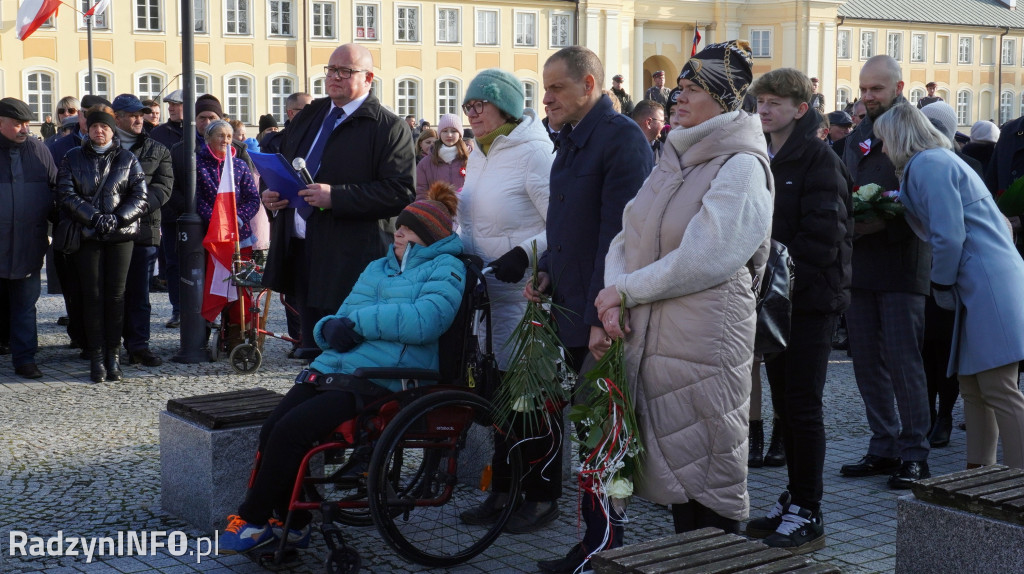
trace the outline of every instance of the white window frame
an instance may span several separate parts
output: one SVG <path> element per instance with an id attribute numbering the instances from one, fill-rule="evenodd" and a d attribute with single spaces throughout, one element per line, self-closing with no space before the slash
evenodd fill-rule
<path id="1" fill-rule="evenodd" d="M 381 23 L 380 19 L 381 11 L 381 4 L 377 2 L 365 2 L 361 1 L 352 3 L 352 36 L 354 40 L 358 42 L 377 43 L 381 42 Z M 371 17 L 367 12 L 368 8 L 373 10 L 372 19 L 372 26 L 367 26 L 367 20 Z M 358 14 L 363 7 L 362 15 Z M 360 34 L 361 27 L 363 30 Z"/>
<path id="2" fill-rule="evenodd" d="M 1016 65 L 1016 38 L 1003 38 L 1000 50 L 1000 61 L 1002 65 L 1007 66 L 1007 65 L 1011 66 Z"/>
<path id="3" fill-rule="evenodd" d="M 267 90 L 268 100 L 267 105 L 270 112 L 281 126 L 287 119 L 287 105 L 286 101 L 289 95 L 297 91 L 299 80 L 295 75 L 284 73 L 286 74 L 275 74 L 267 78 Z M 275 83 L 282 80 L 289 82 L 291 83 L 285 90 L 275 90 Z"/>
<path id="4" fill-rule="evenodd" d="M 935 41 L 936 44 L 935 51 L 934 63 L 940 63 L 947 64 L 951 62 L 952 40 L 952 36 L 949 34 L 935 34 Z M 939 43 L 944 37 L 946 41 L 946 47 L 945 54 L 942 54 L 939 48 Z"/>
<path id="5" fill-rule="evenodd" d="M 851 88 L 844 86 L 838 86 L 836 93 L 836 110 L 843 110 L 851 100 L 852 96 L 852 92 Z"/>
<path id="6" fill-rule="evenodd" d="M 338 36 L 338 4 L 334 1 L 330 1 L 312 0 L 309 6 L 309 16 L 310 35 L 312 40 L 335 40 Z M 317 8 L 321 8 L 319 31 L 315 21 Z M 324 12 L 329 12 L 329 17 L 325 18 Z"/>
<path id="7" fill-rule="evenodd" d="M 958 126 L 970 125 L 972 98 L 972 92 L 967 89 L 957 91 L 955 108 Z"/>
<path id="8" fill-rule="evenodd" d="M 156 69 L 146 69 L 137 71 L 133 74 L 132 83 L 132 93 L 136 95 L 140 100 L 151 99 L 156 99 L 157 95 L 167 86 L 168 80 L 166 73 L 164 71 Z M 153 90 L 151 86 L 148 90 L 143 90 L 140 83 L 142 79 L 150 76 L 154 76 L 158 78 L 160 83 L 158 89 Z"/>
<path id="9" fill-rule="evenodd" d="M 435 42 L 439 45 L 460 45 L 462 42 L 462 11 L 461 7 L 440 5 L 435 7 Z M 441 19 L 442 11 L 454 11 L 456 15 L 454 35 L 456 39 L 442 39 L 442 28 L 447 28 L 447 21 L 445 26 L 441 26 Z M 449 30 L 445 30 L 446 35 Z"/>
<path id="10" fill-rule="evenodd" d="M 520 79 L 524 87 L 524 107 L 532 109 L 536 112 L 536 103 L 538 95 L 538 85 L 535 81 L 527 79 Z"/>
<path id="11" fill-rule="evenodd" d="M 196 83 L 195 88 L 195 93 L 197 98 L 203 94 L 210 93 L 209 89 L 212 84 L 212 76 L 207 73 L 202 73 L 197 71 L 195 74 Z M 200 82 L 204 83 L 206 89 L 202 90 L 200 88 Z"/>
<path id="12" fill-rule="evenodd" d="M 925 88 L 918 87 L 910 90 L 908 100 L 911 104 L 916 106 L 919 100 L 927 95 Z"/>
<path id="13" fill-rule="evenodd" d="M 1010 90 L 1003 90 L 1000 95 L 999 107 L 998 124 L 1001 125 L 1010 120 L 1015 119 L 1012 115 L 1013 106 L 1015 98 L 1013 92 Z"/>
<path id="14" fill-rule="evenodd" d="M 381 80 L 375 76 L 371 82 L 371 90 L 375 97 L 379 100 L 381 100 L 382 84 Z"/>
<path id="15" fill-rule="evenodd" d="M 237 119 L 248 125 L 254 125 L 252 121 L 254 112 L 257 108 L 255 84 L 256 86 L 256 80 L 254 76 L 250 74 L 241 72 L 237 72 L 223 76 L 223 91 L 224 97 L 222 101 L 224 114 L 232 119 Z M 244 114 L 239 110 L 235 109 L 241 105 L 241 96 L 232 92 L 230 88 L 231 80 L 235 79 L 245 79 L 248 83 L 248 94 L 246 95 L 248 107 L 248 111 Z"/>
<path id="16" fill-rule="evenodd" d="M 474 8 L 474 45 L 479 46 L 500 46 L 501 42 L 501 14 L 499 9 L 493 8 Z M 481 32 L 487 32 L 481 29 L 480 22 L 480 16 L 483 14 L 493 14 L 494 20 L 494 37 L 493 42 L 488 42 L 489 38 L 485 37 L 481 40 Z"/>
<path id="17" fill-rule="evenodd" d="M 461 116 L 461 109 L 460 111 L 462 89 L 461 82 L 459 78 L 452 76 L 447 76 L 438 79 L 435 85 L 436 113 L 438 117 L 447 113 L 450 113 Z M 454 84 L 454 94 L 450 95 L 446 94 L 442 94 L 442 85 L 448 83 Z M 446 99 L 451 99 L 450 107 L 445 107 L 442 102 Z"/>
<path id="18" fill-rule="evenodd" d="M 253 0 L 224 0 L 222 6 L 223 34 L 228 36 L 239 37 L 252 37 L 253 33 L 252 17 L 253 7 Z M 228 16 L 233 11 L 237 17 L 233 20 Z M 235 25 L 235 30 L 230 32 L 229 28 L 232 24 Z M 245 4 L 244 10 L 238 6 L 241 4 Z M 244 18 L 238 18 L 238 14 L 244 14 Z M 233 3 L 235 7 L 234 10 L 230 9 Z M 246 30 L 240 30 L 244 26 Z"/>
<path id="19" fill-rule="evenodd" d="M 886 53 L 897 61 L 903 61 L 903 32 L 887 32 L 887 38 Z"/>
<path id="20" fill-rule="evenodd" d="M 973 36 L 965 35 L 958 36 L 957 59 L 957 64 L 960 65 L 964 64 L 969 65 L 973 63 Z M 965 53 L 965 44 L 966 46 L 966 56 Z"/>
<path id="21" fill-rule="evenodd" d="M 115 4 L 111 2 L 103 13 L 93 17 L 93 33 L 99 30 L 110 31 L 111 14 Z M 93 5 L 99 2 L 99 0 L 80 0 L 80 7 L 81 13 L 76 14 L 79 30 L 87 30 L 85 19 L 81 14 L 85 12 Z"/>
<path id="22" fill-rule="evenodd" d="M 114 76 L 113 72 L 107 69 L 103 69 L 94 67 L 94 74 L 98 77 L 102 77 L 106 78 L 107 90 L 104 92 L 93 91 L 92 93 L 100 96 L 109 101 L 112 101 L 111 93 L 114 85 Z M 78 85 L 80 89 L 79 93 L 84 95 L 90 93 L 87 88 L 86 81 L 88 75 L 88 69 L 83 69 L 78 74 Z"/>
<path id="23" fill-rule="evenodd" d="M 23 100 L 31 109 L 36 106 L 36 123 L 42 123 L 47 115 L 56 116 L 55 111 L 56 104 L 59 99 L 58 73 L 54 69 L 42 67 L 34 67 L 23 70 L 22 75 L 22 88 Z M 50 90 L 48 94 L 40 90 L 36 92 L 30 92 L 29 85 L 30 77 L 35 74 L 45 74 L 49 76 L 50 84 Z M 34 96 L 40 98 L 33 103 Z"/>
<path id="24" fill-rule="evenodd" d="M 837 30 L 837 40 L 836 49 L 837 59 L 847 60 L 851 59 L 851 37 L 852 35 L 850 30 Z M 845 51 L 841 48 L 843 47 L 842 40 L 845 36 Z"/>
<path id="25" fill-rule="evenodd" d="M 412 115 L 418 118 L 421 114 L 419 113 L 422 108 L 422 89 L 423 83 L 421 78 L 413 76 L 403 76 L 395 79 L 395 113 L 400 117 L 404 117 L 407 115 Z M 416 90 L 412 97 L 412 109 L 408 108 L 408 103 L 403 102 L 403 99 L 409 99 L 408 95 L 402 96 L 403 89 L 402 84 L 406 82 L 412 82 Z"/>
<path id="26" fill-rule="evenodd" d="M 422 17 L 423 11 L 421 5 L 417 4 L 403 3 L 394 5 L 395 37 L 395 42 L 403 44 L 422 44 Z M 408 21 L 408 10 L 415 10 L 415 21 L 413 26 L 410 30 L 407 25 L 404 31 L 400 24 Z M 411 32 L 412 38 L 408 37 L 404 39 L 400 37 L 403 31 L 409 36 Z M 407 11 L 403 17 L 400 13 L 403 10 Z"/>
<path id="27" fill-rule="evenodd" d="M 163 31 L 163 17 L 162 13 L 163 7 L 161 0 L 133 0 L 133 30 L 138 33 L 159 33 Z M 154 7 L 156 11 L 156 27 L 139 27 L 140 17 L 139 10 L 144 7 L 146 11 L 146 15 L 142 17 L 148 24 L 152 17 L 151 11 Z"/>
<path id="28" fill-rule="evenodd" d="M 538 46 L 538 33 L 539 15 L 537 11 L 529 10 L 513 10 L 513 41 L 515 47 L 532 47 L 534 48 Z M 529 38 L 525 38 L 521 42 L 521 18 L 525 19 L 532 18 L 532 32 Z"/>
<path id="29" fill-rule="evenodd" d="M 194 0 L 193 7 L 193 20 L 195 24 L 194 34 L 210 35 L 210 20 L 209 16 L 210 4 L 208 0 Z M 179 26 L 179 34 L 180 32 L 180 24 Z"/>
<path id="30" fill-rule="evenodd" d="M 572 12 L 557 10 L 552 10 L 549 14 L 548 30 L 549 34 L 549 48 L 554 49 L 559 49 L 570 46 L 574 44 L 573 16 Z M 555 23 L 563 19 L 566 21 L 566 39 L 565 43 L 556 42 L 556 36 Z"/>
<path id="31" fill-rule="evenodd" d="M 266 32 L 268 37 L 275 38 L 287 38 L 296 36 L 295 25 L 295 0 L 268 0 L 266 7 Z M 278 7 L 276 17 L 275 16 L 273 6 L 276 3 Z M 286 12 L 288 17 L 286 23 L 283 17 Z M 274 26 L 279 27 L 277 32 L 272 31 Z M 285 33 L 282 30 L 286 25 L 288 29 Z M 288 11 L 283 10 L 286 6 Z"/>
<path id="32" fill-rule="evenodd" d="M 773 54 L 773 30 L 770 28 L 750 28 L 750 34 L 751 56 L 754 58 L 771 58 Z M 755 34 L 759 36 L 763 34 L 767 34 L 767 54 L 761 52 L 760 45 L 763 41 L 760 42 L 755 39 Z"/>
<path id="33" fill-rule="evenodd" d="M 866 60 L 877 54 L 877 30 L 860 30 L 858 47 L 859 57 L 860 60 Z M 871 43 L 864 41 L 869 37 Z"/>
<path id="34" fill-rule="evenodd" d="M 927 57 L 927 34 L 913 33 L 911 37 L 910 56 L 910 61 L 913 63 L 918 63 L 925 62 Z M 919 56 L 915 55 L 915 46 L 919 41 L 920 54 Z"/>
<path id="35" fill-rule="evenodd" d="M 323 75 L 318 75 L 311 78 L 310 83 L 310 93 L 315 99 L 327 96 L 326 95 L 326 77 Z"/>

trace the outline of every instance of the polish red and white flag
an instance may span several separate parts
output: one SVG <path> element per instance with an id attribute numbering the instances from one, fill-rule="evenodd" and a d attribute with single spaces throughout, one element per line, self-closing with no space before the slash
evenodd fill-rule
<path id="1" fill-rule="evenodd" d="M 207 233 L 203 241 L 204 248 L 210 255 L 207 263 L 205 293 L 202 306 L 202 315 L 207 321 L 216 322 L 223 308 L 229 303 L 238 299 L 237 290 L 230 280 L 233 256 L 239 236 L 233 169 L 233 157 L 226 157 L 224 163 Z M 229 148 L 229 156 L 233 156 L 234 148 Z"/>
<path id="2" fill-rule="evenodd" d="M 26 39 L 55 13 L 60 5 L 60 0 L 24 0 L 20 6 L 17 15 L 16 26 L 17 38 L 23 41 Z"/>
<path id="3" fill-rule="evenodd" d="M 87 11 L 82 16 L 98 16 L 102 14 L 110 4 L 111 0 L 101 0 L 96 3 Z"/>

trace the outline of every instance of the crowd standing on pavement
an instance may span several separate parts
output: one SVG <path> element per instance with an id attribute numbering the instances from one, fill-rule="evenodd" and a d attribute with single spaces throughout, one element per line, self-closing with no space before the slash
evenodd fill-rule
<path id="1" fill-rule="evenodd" d="M 233 165 L 240 248 L 248 259 L 254 245 L 267 250 L 263 285 L 286 296 L 289 332 L 297 348 L 318 346 L 328 352 L 312 369 L 336 369 L 329 354 L 360 353 L 377 344 L 349 299 L 376 264 L 384 282 L 410 265 L 437 266 L 414 257 L 465 252 L 481 256 L 495 271 L 495 347 L 501 349 L 529 301 L 549 293 L 567 364 L 579 374 L 623 337 L 631 389 L 647 452 L 636 493 L 670 507 L 678 533 L 710 525 L 734 533 L 750 515 L 746 486 L 747 466 L 786 465 L 789 483 L 776 504 L 746 523 L 745 534 L 799 554 L 825 545 L 823 388 L 833 345 L 849 350 L 871 435 L 862 458 L 835 469 L 843 477 L 885 476 L 888 487 L 902 490 L 929 476 L 929 450 L 948 445 L 957 394 L 965 398 L 968 467 L 995 464 L 1001 437 L 1004 464 L 1024 469 L 1024 400 L 1017 377 L 1024 354 L 1020 213 L 1001 213 L 996 202 L 1024 173 L 1024 117 L 998 125 L 981 120 L 961 139 L 953 109 L 936 95 L 936 81 L 914 107 L 904 97 L 901 65 L 887 55 L 873 56 L 859 69 L 860 99 L 831 112 L 815 78 L 789 67 L 754 77 L 747 43 L 732 41 L 707 46 L 684 65 L 670 90 L 664 69 L 651 74 L 651 86 L 635 103 L 616 74 L 606 90 L 604 65 L 592 51 L 576 46 L 559 50 L 545 62 L 543 111 L 524 108 L 525 86 L 507 70 L 485 69 L 468 85 L 462 104 L 469 130 L 458 114 L 444 114 L 437 123 L 394 115 L 371 92 L 375 66 L 370 52 L 356 43 L 337 47 L 325 68 L 327 97 L 289 95 L 283 127 L 269 114 L 261 117 L 255 139 L 230 124 L 216 95 L 197 97 L 193 133 L 183 133 L 183 91 L 166 94 L 167 119 L 160 123 L 160 102 L 122 93 L 111 102 L 95 95 L 63 97 L 40 129 L 46 144 L 29 134 L 30 107 L 15 98 L 0 98 L 0 204 L 0 276 L 0 353 L 10 355 L 17 376 L 38 379 L 36 310 L 45 260 L 49 290 L 63 294 L 69 347 L 89 362 L 92 382 L 122 381 L 121 348 L 132 364 L 157 369 L 165 359 L 150 349 L 151 292 L 167 290 L 172 309 L 166 328 L 178 328 L 181 318 L 176 219 L 186 212 L 184 136 L 196 138 L 197 208 L 208 224 L 225 161 Z M 542 530 L 561 513 L 560 445 L 534 442 L 522 500 L 510 500 L 501 478 L 502 444 L 496 445 L 494 488 L 482 505 L 460 516 L 467 523 L 485 523 L 515 504 L 508 533 Z M 756 294 L 770 239 L 786 245 L 795 263 L 790 334 L 785 352 L 755 357 Z M 596 552 L 627 541 L 622 514 L 585 495 L 581 502 L 582 539 L 562 557 L 537 564 L 546 573 L 576 572 Z M 228 532 L 232 550 L 243 551 L 286 535 L 297 545 L 308 538 L 306 524 L 288 534 L 274 527 L 275 485 L 251 492 Z M 288 162 L 302 157 L 313 181 L 292 201 L 259 181 L 248 151 L 281 153 Z M 767 456 L 760 398 L 762 362 L 776 413 Z M 48 249 L 48 235 L 62 223 L 77 225 L 81 242 L 73 249 Z M 261 448 L 277 449 L 276 423 L 313 396 L 302 389 L 261 436 Z M 899 208 L 885 218 L 866 209 L 868 188 Z M 271 483 L 292 471 L 264 461 Z M 457 201 L 438 200 L 437 186 L 450 186 Z M 532 263 L 539 270 L 537 285 L 523 279 Z M 222 320 L 238 328 L 239 318 L 228 310 Z"/>

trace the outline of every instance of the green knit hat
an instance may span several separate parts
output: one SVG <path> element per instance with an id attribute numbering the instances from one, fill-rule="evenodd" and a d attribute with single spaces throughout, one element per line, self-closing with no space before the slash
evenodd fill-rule
<path id="1" fill-rule="evenodd" d="M 480 72 L 471 82 L 465 93 L 463 104 L 475 100 L 484 100 L 488 101 L 504 112 L 517 119 L 522 119 L 524 110 L 525 92 L 522 82 L 513 75 L 500 69 L 492 68 Z"/>

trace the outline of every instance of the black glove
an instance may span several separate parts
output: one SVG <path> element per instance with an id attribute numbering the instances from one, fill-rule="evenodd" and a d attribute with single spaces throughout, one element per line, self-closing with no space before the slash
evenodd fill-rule
<path id="1" fill-rule="evenodd" d="M 109 233 L 118 227 L 117 217 L 112 214 L 101 214 L 99 213 L 93 216 L 92 221 L 93 226 L 98 233 L 102 235 Z"/>
<path id="2" fill-rule="evenodd" d="M 334 318 L 325 322 L 322 328 L 322 334 L 324 338 L 333 349 L 339 352 L 345 352 L 353 348 L 363 342 L 366 339 L 355 331 L 355 325 L 353 321 L 347 318 Z"/>
<path id="3" fill-rule="evenodd" d="M 508 283 L 517 283 L 522 279 L 529 264 L 529 257 L 523 248 L 517 246 L 489 264 L 492 268 L 495 276 L 500 281 Z"/>

